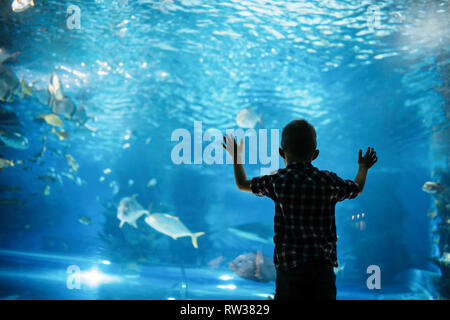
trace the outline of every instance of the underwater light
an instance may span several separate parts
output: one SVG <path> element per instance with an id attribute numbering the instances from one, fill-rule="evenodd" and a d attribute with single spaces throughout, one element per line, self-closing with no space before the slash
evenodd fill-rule
<path id="1" fill-rule="evenodd" d="M 218 278 L 225 281 L 233 279 L 233 276 L 227 275 L 222 275 Z"/>
<path id="2" fill-rule="evenodd" d="M 112 263 L 108 260 L 102 260 L 100 261 L 102 264 L 109 265 Z"/>
<path id="3" fill-rule="evenodd" d="M 115 281 L 117 281 L 117 277 L 110 276 L 105 274 L 101 272 L 96 268 L 91 269 L 91 270 L 84 272 L 81 273 L 81 278 L 85 284 L 86 284 L 91 287 L 96 287 L 101 283 L 105 283 Z"/>
<path id="4" fill-rule="evenodd" d="M 217 288 L 223 289 L 234 290 L 237 288 L 235 285 L 229 284 L 231 285 L 217 285 Z"/>
<path id="5" fill-rule="evenodd" d="M 167 300 L 177 300 L 173 297 L 168 297 Z"/>

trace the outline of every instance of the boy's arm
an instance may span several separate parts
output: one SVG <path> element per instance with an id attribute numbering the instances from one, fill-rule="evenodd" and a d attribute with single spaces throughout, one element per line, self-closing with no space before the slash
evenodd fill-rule
<path id="1" fill-rule="evenodd" d="M 241 140 L 238 146 L 237 142 L 236 142 L 233 135 L 227 135 L 224 139 L 224 143 L 222 144 L 226 151 L 229 153 L 233 160 L 234 173 L 235 179 L 236 184 L 239 190 L 248 192 L 252 192 L 250 185 L 251 180 L 247 180 L 244 168 L 242 164 L 242 156 L 243 144 Z"/>
<path id="2" fill-rule="evenodd" d="M 366 152 L 366 153 L 363 158 L 362 154 L 362 150 L 359 150 L 358 158 L 358 162 L 359 168 L 356 176 L 354 181 L 357 183 L 360 189 L 360 194 L 363 191 L 368 171 L 377 161 L 377 158 L 376 153 L 373 148 L 369 147 Z"/>
<path id="3" fill-rule="evenodd" d="M 247 192 L 252 192 L 250 185 L 251 180 L 247 180 L 245 172 L 242 164 L 235 163 L 233 164 L 234 168 L 235 181 L 239 190 Z"/>

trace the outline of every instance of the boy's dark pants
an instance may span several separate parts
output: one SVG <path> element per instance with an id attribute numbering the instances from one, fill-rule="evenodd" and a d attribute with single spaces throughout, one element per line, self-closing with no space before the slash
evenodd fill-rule
<path id="1" fill-rule="evenodd" d="M 277 269 L 276 288 L 275 299 L 280 300 L 336 300 L 336 288 L 335 283 L 336 277 L 331 263 L 321 262 L 308 262 L 294 268 L 286 270 Z"/>

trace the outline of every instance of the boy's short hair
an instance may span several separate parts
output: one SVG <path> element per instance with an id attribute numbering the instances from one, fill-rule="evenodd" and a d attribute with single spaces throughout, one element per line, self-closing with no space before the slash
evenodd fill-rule
<path id="1" fill-rule="evenodd" d="M 281 146 L 284 151 L 298 157 L 306 157 L 310 155 L 317 147 L 316 138 L 316 132 L 314 128 L 311 124 L 301 118 L 300 120 L 294 120 L 285 126 L 282 132 Z"/>

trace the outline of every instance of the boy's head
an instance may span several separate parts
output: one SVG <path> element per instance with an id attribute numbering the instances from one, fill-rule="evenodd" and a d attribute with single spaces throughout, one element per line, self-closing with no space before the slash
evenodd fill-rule
<path id="1" fill-rule="evenodd" d="M 317 148 L 316 137 L 316 133 L 314 127 L 305 120 L 294 120 L 285 126 L 282 132 L 282 135 L 280 153 L 281 157 L 289 162 L 300 161 L 311 161 L 317 158 L 319 151 L 315 149 Z"/>

